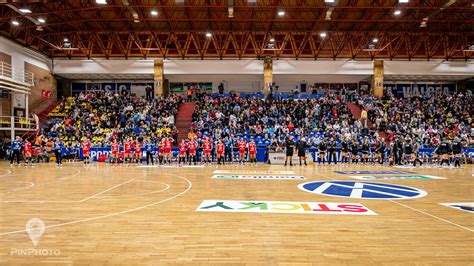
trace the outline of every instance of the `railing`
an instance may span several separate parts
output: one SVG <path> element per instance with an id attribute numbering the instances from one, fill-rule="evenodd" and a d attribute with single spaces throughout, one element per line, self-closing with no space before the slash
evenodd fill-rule
<path id="1" fill-rule="evenodd" d="M 0 62 L 0 77 L 7 77 L 12 79 L 18 81 L 26 83 L 30 85 L 34 85 L 34 75 L 32 72 L 28 71 L 18 71 L 14 70 L 10 64 L 4 62 Z"/>
<path id="2" fill-rule="evenodd" d="M 23 131 L 36 130 L 37 126 L 35 121 L 31 118 L 20 117 L 8 116 L 0 116 L 0 130 L 11 130 L 16 131 L 14 130 Z"/>

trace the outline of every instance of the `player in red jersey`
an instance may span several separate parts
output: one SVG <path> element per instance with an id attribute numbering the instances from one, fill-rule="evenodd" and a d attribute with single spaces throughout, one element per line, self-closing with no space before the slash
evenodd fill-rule
<path id="1" fill-rule="evenodd" d="M 134 143 L 134 156 L 136 163 L 140 163 L 141 165 L 142 157 L 142 145 L 139 141 L 138 138 Z"/>
<path id="2" fill-rule="evenodd" d="M 207 163 L 211 163 L 211 155 L 212 145 L 209 139 L 210 138 L 204 137 L 204 139 L 202 143 L 203 155 L 203 157 L 202 162 Z"/>
<path id="3" fill-rule="evenodd" d="M 178 160 L 178 164 L 181 165 L 181 160 L 185 165 L 186 161 L 186 153 L 188 146 L 185 140 L 183 139 L 181 143 L 178 145 L 179 151 Z"/>
<path id="4" fill-rule="evenodd" d="M 216 146 L 217 160 L 219 165 L 220 164 L 222 159 L 222 164 L 225 164 L 225 160 L 224 156 L 225 146 L 221 139 L 219 140 Z"/>
<path id="5" fill-rule="evenodd" d="M 158 159 L 160 164 L 164 163 L 163 162 L 164 154 L 165 138 L 162 139 L 162 140 L 158 142 Z"/>
<path id="6" fill-rule="evenodd" d="M 113 163 L 118 163 L 119 153 L 119 148 L 120 146 L 116 139 L 114 139 L 114 141 L 111 146 L 111 158 L 110 162 Z"/>
<path id="7" fill-rule="evenodd" d="M 249 159 L 250 163 L 254 162 L 254 163 L 258 162 L 256 160 L 257 146 L 253 139 L 252 139 L 248 145 Z"/>
<path id="8" fill-rule="evenodd" d="M 173 142 L 172 138 L 164 138 L 164 153 L 165 159 L 164 163 L 168 162 L 169 165 L 171 165 L 172 153 L 171 154 L 172 148 L 172 142 Z"/>
<path id="9" fill-rule="evenodd" d="M 132 142 L 130 138 L 128 138 L 124 143 L 124 162 L 127 163 L 132 163 Z"/>
<path id="10" fill-rule="evenodd" d="M 188 145 L 189 151 L 189 165 L 191 165 L 191 157 L 194 162 L 194 165 L 196 165 L 196 156 L 197 142 L 193 139 L 192 138 Z"/>
<path id="11" fill-rule="evenodd" d="M 239 158 L 239 162 L 242 164 L 244 164 L 245 159 L 245 155 L 247 146 L 247 144 L 244 140 L 242 137 L 238 143 Z"/>
<path id="12" fill-rule="evenodd" d="M 24 144 L 23 149 L 25 161 L 25 166 L 28 166 L 30 162 L 33 167 L 33 164 L 31 160 L 32 152 L 32 145 L 26 138 Z"/>
<path id="13" fill-rule="evenodd" d="M 82 149 L 83 161 L 85 165 L 90 163 L 90 154 L 91 142 L 86 138 L 85 138 L 81 145 Z"/>

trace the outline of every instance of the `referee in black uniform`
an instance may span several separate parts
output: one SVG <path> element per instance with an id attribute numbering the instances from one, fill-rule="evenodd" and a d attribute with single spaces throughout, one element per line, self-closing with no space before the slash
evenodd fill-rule
<path id="1" fill-rule="evenodd" d="M 288 134 L 285 143 L 286 149 L 286 153 L 285 166 L 287 165 L 288 159 L 290 162 L 290 166 L 292 166 L 292 155 L 293 157 L 295 143 L 293 139 L 293 136 L 289 135 Z"/>
<path id="2" fill-rule="evenodd" d="M 300 138 L 297 144 L 297 149 L 299 160 L 300 167 L 302 164 L 302 160 L 304 160 L 304 164 L 305 166 L 307 165 L 306 158 L 306 149 L 308 145 L 307 146 L 306 139 L 304 138 Z"/>
<path id="3" fill-rule="evenodd" d="M 462 154 L 462 148 L 463 150 L 462 144 L 459 138 L 455 138 L 455 139 L 452 144 L 452 150 L 454 163 L 454 167 L 461 167 L 460 160 L 461 162 Z"/>

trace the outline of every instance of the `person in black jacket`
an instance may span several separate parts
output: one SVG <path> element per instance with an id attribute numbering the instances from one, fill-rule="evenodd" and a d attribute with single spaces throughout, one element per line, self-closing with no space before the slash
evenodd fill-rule
<path id="1" fill-rule="evenodd" d="M 462 144 L 459 138 L 455 138 L 451 146 L 453 155 L 454 167 L 461 167 L 460 160 L 461 162 L 462 154 L 462 148 L 463 150 Z"/>
<path id="2" fill-rule="evenodd" d="M 362 156 L 362 163 L 367 163 L 369 162 L 368 156 L 369 158 L 369 151 L 370 147 L 367 137 L 363 142 L 361 146 Z M 365 162 L 364 161 L 365 159 Z"/>
<path id="3" fill-rule="evenodd" d="M 306 149 L 308 146 L 305 138 L 303 138 L 299 140 L 297 144 L 297 149 L 299 160 L 300 167 L 302 165 L 302 161 L 304 161 L 304 165 L 306 166 L 307 165 L 306 158 Z"/>
<path id="4" fill-rule="evenodd" d="M 439 145 L 438 150 L 440 165 L 441 167 L 445 161 L 448 166 L 449 166 L 449 162 L 448 158 L 450 143 L 449 145 L 448 141 L 442 141 Z"/>
<path id="5" fill-rule="evenodd" d="M 286 149 L 286 153 L 285 166 L 287 165 L 288 159 L 290 162 L 290 166 L 292 166 L 292 155 L 293 157 L 295 143 L 293 139 L 293 136 L 289 135 L 287 135 L 287 138 L 285 142 Z"/>
<path id="6" fill-rule="evenodd" d="M 337 165 L 337 159 L 336 152 L 337 144 L 335 140 L 331 137 L 329 142 L 328 143 L 328 154 L 329 152 L 328 164 L 330 165 L 333 160 L 336 165 Z"/>
<path id="7" fill-rule="evenodd" d="M 405 155 L 405 164 L 410 164 L 413 158 L 413 145 L 412 145 L 410 140 L 407 139 L 403 147 L 403 148 Z"/>
<path id="8" fill-rule="evenodd" d="M 380 142 L 378 144 L 376 148 L 376 156 L 379 162 L 379 164 L 383 164 L 385 159 L 385 153 L 386 145 L 385 140 L 383 137 Z"/>
<path id="9" fill-rule="evenodd" d="M 319 153 L 318 164 L 322 163 L 320 162 L 322 161 L 324 166 L 325 162 L 325 158 L 326 158 L 327 147 L 328 147 L 325 140 L 323 139 L 321 143 L 319 144 L 318 149 Z"/>
<path id="10" fill-rule="evenodd" d="M 357 141 L 356 139 L 352 139 L 351 144 L 351 152 L 352 164 L 357 163 L 359 158 L 359 153 L 358 155 L 359 150 L 359 146 Z"/>
<path id="11" fill-rule="evenodd" d="M 400 139 L 396 138 L 393 148 L 392 152 L 393 150 L 394 161 L 395 165 L 401 165 L 402 156 L 403 152 L 403 144 Z"/>
<path id="12" fill-rule="evenodd" d="M 349 158 L 348 154 L 349 150 L 349 145 L 348 141 L 344 138 L 341 143 L 341 152 L 342 154 L 341 163 L 344 163 L 349 162 Z"/>

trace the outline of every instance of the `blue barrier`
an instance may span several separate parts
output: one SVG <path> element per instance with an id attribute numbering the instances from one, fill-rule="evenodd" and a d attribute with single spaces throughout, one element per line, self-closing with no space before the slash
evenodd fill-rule
<path id="1" fill-rule="evenodd" d="M 90 152 L 91 158 L 95 161 L 102 155 L 110 156 L 111 148 L 91 148 Z M 258 162 L 266 162 L 268 158 L 268 148 L 257 148 L 257 154 L 256 158 Z M 433 148 L 424 148 L 419 151 L 421 155 L 427 155 L 430 159 L 435 149 Z M 319 154 L 318 149 L 314 148 L 310 148 L 307 150 L 311 155 L 311 156 L 316 163 Z M 468 158 L 474 158 L 474 148 L 469 148 L 464 151 L 465 156 Z M 337 149 L 336 154 L 337 161 L 341 160 L 342 153 L 340 149 Z M 232 153 L 233 159 L 238 158 L 238 151 L 235 147 Z M 176 157 L 179 152 L 179 148 L 173 148 L 172 151 L 173 156 Z M 66 149 L 63 149 L 62 154 L 67 156 L 70 152 Z M 199 161 L 203 150 L 198 150 L 197 156 Z M 82 150 L 80 148 L 78 156 L 81 159 L 83 159 Z M 157 153 L 157 149 L 153 149 L 154 153 Z M 326 161 L 328 158 L 328 152 L 326 155 Z M 123 148 L 119 150 L 123 153 Z M 296 157 L 296 150 L 295 155 Z"/>
<path id="2" fill-rule="evenodd" d="M 304 100 L 309 98 L 310 99 L 318 99 L 323 96 L 325 95 L 323 94 L 307 94 L 307 93 L 295 95 L 290 94 L 286 93 L 279 93 L 275 94 L 271 94 L 274 99 L 300 99 Z M 240 93 L 238 94 L 240 98 L 246 98 L 248 97 L 252 98 L 256 97 L 262 99 L 264 99 L 264 94 L 262 93 Z M 232 94 L 228 93 L 221 94 L 217 93 L 212 93 L 212 98 L 232 97 Z"/>

